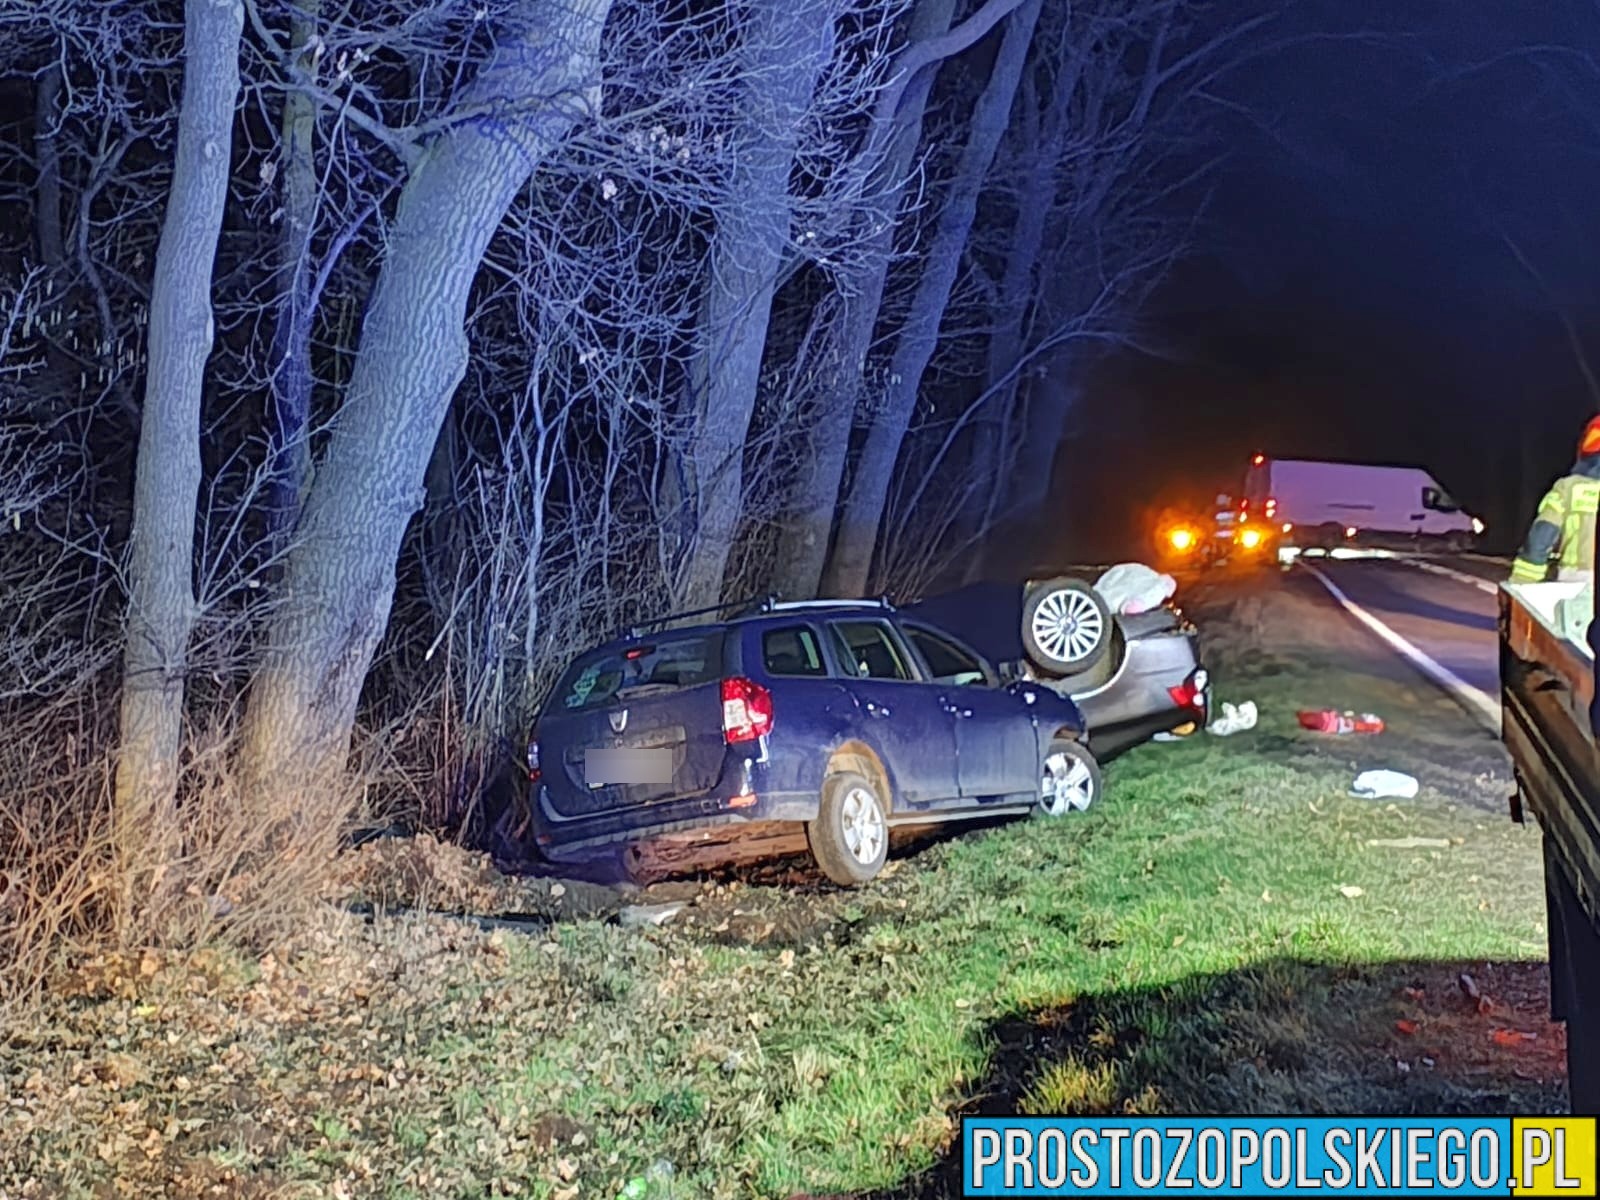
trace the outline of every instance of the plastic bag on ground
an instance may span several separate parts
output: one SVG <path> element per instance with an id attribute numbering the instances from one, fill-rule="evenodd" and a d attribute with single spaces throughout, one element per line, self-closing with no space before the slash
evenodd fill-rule
<path id="1" fill-rule="evenodd" d="M 1227 736 L 1254 728 L 1258 721 L 1258 712 L 1256 704 L 1252 701 L 1246 701 L 1236 706 L 1231 703 L 1222 703 L 1222 714 L 1208 726 L 1207 732 L 1217 736 Z"/>
<path id="2" fill-rule="evenodd" d="M 1352 795 L 1370 799 L 1389 798 L 1412 799 L 1419 793 L 1419 782 L 1412 776 L 1392 770 L 1381 769 L 1365 771 L 1358 775 L 1351 788 Z"/>
<path id="3" fill-rule="evenodd" d="M 1175 578 L 1138 563 L 1124 563 L 1112 567 L 1101 575 L 1094 587 L 1115 614 L 1134 615 L 1157 609 L 1175 594 L 1177 585 Z"/>

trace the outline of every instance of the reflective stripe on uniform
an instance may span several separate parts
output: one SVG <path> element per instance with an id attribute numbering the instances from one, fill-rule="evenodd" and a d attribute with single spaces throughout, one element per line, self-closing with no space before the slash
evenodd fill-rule
<path id="1" fill-rule="evenodd" d="M 1513 563 L 1510 580 L 1517 583 L 1543 582 L 1546 578 L 1547 568 L 1543 565 L 1532 563 L 1518 557 Z"/>
<path id="2" fill-rule="evenodd" d="M 1594 525 L 1600 510 L 1600 480 L 1574 477 L 1568 480 L 1568 509 L 1563 524 L 1559 561 L 1562 569 L 1569 571 L 1587 571 L 1592 565 Z"/>

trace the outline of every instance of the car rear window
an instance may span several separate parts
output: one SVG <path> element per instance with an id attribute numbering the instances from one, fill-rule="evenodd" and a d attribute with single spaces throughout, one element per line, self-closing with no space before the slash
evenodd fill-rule
<path id="1" fill-rule="evenodd" d="M 826 676 L 828 669 L 813 631 L 805 627 L 790 627 L 765 631 L 762 638 L 764 668 L 770 676 Z"/>
<path id="2" fill-rule="evenodd" d="M 579 712 L 632 696 L 672 692 L 712 682 L 722 675 L 720 634 L 699 634 L 687 637 L 668 638 L 597 652 L 580 658 L 569 669 L 557 691 L 559 709 Z"/>

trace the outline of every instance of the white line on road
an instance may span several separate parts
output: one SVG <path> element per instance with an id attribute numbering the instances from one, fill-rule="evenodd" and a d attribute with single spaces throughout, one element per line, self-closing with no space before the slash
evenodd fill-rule
<path id="1" fill-rule="evenodd" d="M 1472 586 L 1491 595 L 1498 595 L 1499 587 L 1495 582 L 1424 559 L 1401 557 L 1396 560 L 1416 568 Z"/>
<path id="2" fill-rule="evenodd" d="M 1301 567 L 1315 577 L 1344 609 L 1378 636 L 1399 654 L 1460 702 L 1486 719 L 1492 728 L 1499 733 L 1502 716 L 1499 704 L 1488 694 L 1466 681 L 1420 649 L 1352 600 L 1321 570 L 1302 561 Z"/>

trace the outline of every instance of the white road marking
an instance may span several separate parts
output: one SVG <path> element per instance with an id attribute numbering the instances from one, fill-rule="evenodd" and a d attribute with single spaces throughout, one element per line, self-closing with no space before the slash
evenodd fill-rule
<path id="1" fill-rule="evenodd" d="M 1500 705 L 1493 697 L 1466 681 L 1403 637 L 1378 618 L 1353 601 L 1321 570 L 1302 561 L 1299 565 L 1317 579 L 1344 609 L 1378 636 L 1400 655 L 1464 705 L 1484 718 L 1496 733 L 1500 732 L 1502 717 Z"/>
<path id="2" fill-rule="evenodd" d="M 1415 568 L 1461 582 L 1492 595 L 1498 595 L 1499 587 L 1495 582 L 1424 559 L 1416 558 L 1400 558 L 1396 560 Z"/>

